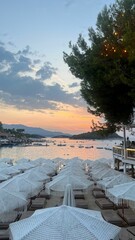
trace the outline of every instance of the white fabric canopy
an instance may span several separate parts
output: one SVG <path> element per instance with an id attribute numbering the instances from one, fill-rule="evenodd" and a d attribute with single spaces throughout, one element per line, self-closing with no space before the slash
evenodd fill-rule
<path id="1" fill-rule="evenodd" d="M 72 186 L 71 184 L 67 184 L 66 187 L 64 195 L 63 204 L 64 205 L 75 207 L 75 200 L 73 191 Z"/>
<path id="2" fill-rule="evenodd" d="M 118 227 L 108 223 L 105 221 L 103 219 L 100 212 L 96 211 L 88 210 L 63 205 L 59 207 L 48 208 L 43 210 L 34 211 L 36 212 L 30 217 L 26 219 L 10 224 L 10 239 L 13 240 L 49 240 L 47 239 L 54 240 L 108 240 L 113 239 L 117 240 L 119 239 L 118 235 L 121 229 Z"/>
<path id="3" fill-rule="evenodd" d="M 7 191 L 4 189 L 0 189 L 0 212 L 1 214 L 7 212 L 8 212 L 17 208 L 27 205 L 27 203 L 26 199 L 23 194 L 19 192 L 15 192 Z"/>
<path id="4" fill-rule="evenodd" d="M 112 188 L 110 188 L 106 190 L 106 194 L 108 197 L 110 199 L 117 204 L 118 203 L 122 201 L 123 199 L 128 200 L 135 201 L 135 181 L 133 181 L 131 182 L 117 185 Z"/>
<path id="5" fill-rule="evenodd" d="M 10 166 L 12 167 L 8 167 L 2 168 L 1 167 L 0 172 L 4 174 L 11 175 L 19 174 L 20 172 L 21 171 L 15 168 L 17 167 L 13 166 Z"/>
<path id="6" fill-rule="evenodd" d="M 42 172 L 38 171 L 40 170 L 38 169 L 35 167 L 36 168 L 32 168 L 32 169 L 27 171 L 26 173 L 25 171 L 25 175 L 22 175 L 26 178 L 34 181 L 46 182 L 50 181 L 50 177 L 46 174 Z"/>
<path id="7" fill-rule="evenodd" d="M 98 186 L 102 187 L 105 191 L 106 188 L 111 188 L 117 185 L 133 181 L 133 179 L 129 176 L 122 173 L 121 173 L 118 175 L 105 178 L 102 180 L 98 181 Z"/>
<path id="8" fill-rule="evenodd" d="M 52 194 L 63 195 L 64 195 L 64 192 L 67 184 L 71 184 L 74 191 L 75 190 L 85 190 L 94 185 L 94 182 L 92 181 L 87 180 L 86 178 L 77 176 L 70 174 L 65 174 L 63 175 L 58 176 L 60 175 L 58 175 L 54 180 L 50 182 L 45 185 L 46 189 L 46 190 L 50 195 L 50 191 Z"/>
<path id="9" fill-rule="evenodd" d="M 34 196 L 38 194 L 42 188 L 42 183 L 38 182 L 36 182 L 33 180 L 28 179 L 24 178 L 23 179 L 23 174 L 16 176 L 15 177 L 3 182 L 0 184 L 0 188 L 2 188 L 8 191 L 10 191 L 23 192 L 25 196 L 26 197 L 28 198 Z M 24 175 L 25 177 L 25 174 Z"/>

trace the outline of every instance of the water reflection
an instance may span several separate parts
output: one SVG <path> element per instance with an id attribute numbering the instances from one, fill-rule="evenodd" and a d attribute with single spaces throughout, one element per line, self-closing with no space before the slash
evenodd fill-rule
<path id="1" fill-rule="evenodd" d="M 42 143 L 43 145 L 38 144 L 33 146 L 20 146 L 9 148 L 8 147 L 4 148 L 0 148 L 0 158 L 9 157 L 15 160 L 22 158 L 36 159 L 37 158 L 41 157 L 49 159 L 53 159 L 59 157 L 65 159 L 73 158 L 74 157 L 78 157 L 85 160 L 90 159 L 94 160 L 98 158 L 112 158 L 112 151 L 107 149 L 112 149 L 112 147 L 116 144 L 118 144 L 122 141 L 118 140 L 100 140 L 96 141 L 90 140 L 81 140 L 59 139 L 51 139 L 47 138 L 45 143 Z"/>

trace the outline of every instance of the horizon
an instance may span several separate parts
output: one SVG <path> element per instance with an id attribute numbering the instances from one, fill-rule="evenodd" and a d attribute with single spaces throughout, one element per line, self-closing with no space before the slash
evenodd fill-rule
<path id="1" fill-rule="evenodd" d="M 60 132 L 66 135 L 66 134 L 75 135 L 86 133 L 91 132 L 93 131 L 80 132 L 76 133 L 67 133 L 69 132 L 65 130 L 65 132 L 58 131 L 57 129 L 55 130 L 49 129 L 49 130 L 45 128 L 42 128 L 38 126 L 37 127 L 33 126 L 28 126 L 28 125 L 13 123 L 15 124 L 10 123 L 12 124 L 9 123 L 8 125 L 21 125 L 25 127 L 39 128 L 45 130 L 45 131 L 56 132 Z M 130 141 L 132 137 L 133 139 L 131 140 L 135 140 L 135 137 L 130 133 L 129 133 L 128 129 L 126 132 L 126 136 L 130 137 Z M 117 134 L 121 137 L 123 137 L 123 131 L 118 131 L 120 132 L 116 131 Z M 2 123 L 3 125 L 8 123 Z"/>
<path id="2" fill-rule="evenodd" d="M 87 105 L 81 96 L 80 89 L 81 80 L 74 77 L 70 72 L 68 67 L 63 59 L 63 52 L 70 53 L 68 45 L 71 40 L 74 45 L 76 43 L 80 33 L 88 41 L 88 28 L 92 27 L 95 28 L 98 14 L 102 11 L 105 5 L 109 6 L 115 2 L 114 0 L 60 0 L 56 2 L 47 0 L 23 1 L 14 0 L 12 1 L 5 0 L 0 3 L 1 9 L 1 13 L 0 18 L 1 22 L 0 47 L 0 55 L 1 59 L 0 68 L 0 95 L 1 121 L 7 124 L 22 124 L 32 127 L 38 127 L 52 131 L 66 132 L 70 134 L 76 134 L 90 131 L 91 122 L 101 120 L 87 112 Z"/>

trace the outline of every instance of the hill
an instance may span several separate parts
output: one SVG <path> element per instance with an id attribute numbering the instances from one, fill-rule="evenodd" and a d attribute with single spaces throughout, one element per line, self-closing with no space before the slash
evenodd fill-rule
<path id="1" fill-rule="evenodd" d="M 67 137 L 71 137 L 71 135 L 66 133 L 60 132 L 55 132 L 46 130 L 41 128 L 31 127 L 19 124 L 3 124 L 3 128 L 6 129 L 24 129 L 24 133 L 35 135 L 40 135 L 42 137 L 50 137 L 61 136 L 66 135 Z"/>
<path id="2" fill-rule="evenodd" d="M 93 132 L 89 132 L 76 135 L 74 135 L 70 138 L 73 139 L 93 139 L 97 140 L 100 139 L 98 140 L 103 139 L 119 139 L 123 138 L 116 133 L 105 135 L 104 135 L 97 131 Z"/>

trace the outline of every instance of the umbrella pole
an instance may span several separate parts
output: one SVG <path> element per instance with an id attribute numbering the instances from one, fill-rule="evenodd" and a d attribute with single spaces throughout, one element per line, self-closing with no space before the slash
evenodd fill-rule
<path id="1" fill-rule="evenodd" d="M 123 124 L 123 138 L 124 142 L 123 142 L 124 144 L 123 148 L 124 147 L 123 151 L 124 149 L 123 153 L 123 157 L 125 160 L 126 156 L 126 128 Z"/>
<path id="2" fill-rule="evenodd" d="M 124 202 L 122 198 L 122 214 L 124 218 Z"/>

